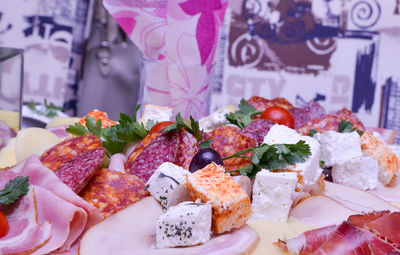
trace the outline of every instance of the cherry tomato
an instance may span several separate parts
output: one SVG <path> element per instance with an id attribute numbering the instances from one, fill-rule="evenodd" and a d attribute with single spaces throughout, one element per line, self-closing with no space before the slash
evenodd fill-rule
<path id="1" fill-rule="evenodd" d="M 161 132 L 161 130 L 162 130 L 168 126 L 176 122 L 172 121 L 162 121 L 164 122 L 160 122 L 153 126 L 149 132 L 149 136 L 150 135 L 154 133 Z"/>
<path id="2" fill-rule="evenodd" d="M 9 232 L 9 228 L 10 228 L 6 217 L 0 210 L 0 238 L 4 236 Z"/>
<path id="3" fill-rule="evenodd" d="M 281 107 L 277 106 L 273 106 L 268 108 L 261 114 L 261 118 L 270 120 L 274 122 L 278 122 L 279 123 L 277 124 L 289 126 L 288 127 L 293 129 L 294 127 L 294 121 L 293 117 L 289 111 Z"/>

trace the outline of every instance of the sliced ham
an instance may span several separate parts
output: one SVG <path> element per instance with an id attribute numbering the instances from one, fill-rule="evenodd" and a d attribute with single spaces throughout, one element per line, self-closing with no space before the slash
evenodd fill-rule
<path id="1" fill-rule="evenodd" d="M 347 219 L 351 214 L 361 213 L 345 206 L 331 198 L 324 196 L 312 196 L 307 198 L 298 204 L 291 210 L 290 215 L 295 218 L 308 225 L 321 227 L 338 224 Z"/>
<path id="2" fill-rule="evenodd" d="M 111 156 L 109 165 L 108 169 L 111 170 L 117 171 L 123 173 L 125 173 L 125 169 L 124 165 L 127 159 L 126 158 L 124 154 L 118 153 Z"/>
<path id="3" fill-rule="evenodd" d="M 51 223 L 47 221 L 39 222 L 37 218 L 38 214 L 35 201 L 35 192 L 31 189 L 26 196 L 13 204 L 8 206 L 0 206 L 0 210 L 6 215 L 10 228 L 8 234 L 0 238 L 0 254 L 22 254 L 34 252 L 48 242 L 51 236 Z M 2 189 L 5 186 L 0 184 Z"/>
<path id="4" fill-rule="evenodd" d="M 48 242 L 33 254 L 46 254 L 56 250 L 61 251 L 65 251 L 70 249 L 74 241 L 77 240 L 82 233 L 86 225 L 87 219 L 87 214 L 83 209 L 72 204 L 60 198 L 47 190 L 37 186 L 33 186 L 36 195 L 36 201 L 38 213 L 37 217 L 39 222 L 43 222 L 47 221 L 51 223 L 51 237 Z"/>
<path id="5" fill-rule="evenodd" d="M 99 211 L 76 194 L 58 179 L 56 175 L 49 169 L 43 166 L 40 161 L 38 156 L 31 156 L 30 158 L 10 169 L 0 172 L 0 187 L 3 187 L 10 179 L 14 179 L 18 175 L 25 176 L 29 176 L 30 188 L 30 192 L 34 192 L 35 196 L 26 196 L 22 199 L 28 199 L 34 206 L 36 214 L 28 219 L 28 225 L 21 227 L 24 231 L 28 231 L 30 227 L 35 226 L 35 221 L 37 226 L 46 226 L 49 230 L 49 235 L 45 242 L 41 239 L 40 245 L 37 245 L 37 239 L 40 235 L 28 236 L 25 241 L 17 245 L 15 249 L 24 249 L 29 248 L 29 253 L 38 254 L 46 254 L 56 251 L 58 252 L 69 251 L 74 244 L 86 229 L 102 220 L 103 218 Z M 21 217 L 14 211 L 9 211 L 7 216 L 12 219 L 15 217 Z M 24 238 L 25 234 L 21 233 L 17 234 L 18 238 Z M 13 229 L 9 233 L 15 233 L 14 230 L 19 228 L 13 228 L 13 224 L 9 227 Z"/>
<path id="6" fill-rule="evenodd" d="M 373 194 L 369 192 L 352 187 L 334 183 L 330 182 L 325 182 L 325 188 L 324 195 L 329 197 L 333 199 L 347 207 L 356 211 L 368 213 L 367 212 L 386 210 L 393 211 L 399 211 L 399 209 L 388 202 Z"/>
<path id="7" fill-rule="evenodd" d="M 9 170 L 13 172 L 18 175 L 29 176 L 29 181 L 31 184 L 39 186 L 51 192 L 59 197 L 64 200 L 75 205 L 76 206 L 84 209 L 88 215 L 88 219 L 87 224 L 85 230 L 86 230 L 103 219 L 102 214 L 92 205 L 88 203 L 79 196 L 72 191 L 68 186 L 61 182 L 57 176 L 50 170 L 41 164 L 38 155 L 34 155 Z"/>

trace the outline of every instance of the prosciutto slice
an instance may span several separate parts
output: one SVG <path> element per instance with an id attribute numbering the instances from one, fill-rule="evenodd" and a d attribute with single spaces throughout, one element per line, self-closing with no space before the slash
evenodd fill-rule
<path id="1" fill-rule="evenodd" d="M 393 254 L 400 254 L 399 246 L 397 242 L 399 237 L 397 226 L 399 225 L 400 213 L 391 213 L 387 210 L 382 212 L 375 212 L 367 214 L 354 215 L 350 216 L 348 220 L 343 222 L 339 225 L 334 225 L 308 231 L 297 237 L 284 241 L 279 241 L 278 246 L 286 251 L 288 251 L 292 254 L 350 254 L 372 254 L 376 255 Z"/>
<path id="2" fill-rule="evenodd" d="M 37 210 L 35 202 L 35 192 L 31 189 L 26 196 L 25 196 L 17 202 L 9 206 L 0 206 L 0 210 L 5 213 L 10 226 L 10 230 L 7 235 L 0 238 L 0 254 L 32 253 L 47 243 L 51 236 L 51 222 L 45 221 L 40 224 L 37 219 Z M 0 185 L 2 188 L 5 185 Z"/>

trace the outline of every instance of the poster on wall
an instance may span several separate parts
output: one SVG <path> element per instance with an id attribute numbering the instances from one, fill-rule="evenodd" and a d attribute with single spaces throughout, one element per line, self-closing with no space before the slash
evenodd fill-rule
<path id="1" fill-rule="evenodd" d="M 230 14 L 226 16 L 227 32 L 224 36 L 224 57 L 224 69 L 218 69 L 217 76 L 221 77 L 220 86 L 216 86 L 211 97 L 211 111 L 227 103 L 237 104 L 242 97 L 247 98 L 253 95 L 263 96 L 267 98 L 284 97 L 297 106 L 312 100 L 317 101 L 329 111 L 334 111 L 345 107 L 357 113 L 366 126 L 375 127 L 381 125 L 383 88 L 388 79 L 399 80 L 400 52 L 400 0 L 395 0 L 240 0 L 229 3 Z"/>
<path id="2" fill-rule="evenodd" d="M 84 33 L 89 5 L 89 0 L 12 0 L 0 0 L 0 46 L 4 46 L 24 49 L 25 64 L 24 81 L 24 103 L 34 102 L 43 104 L 44 99 L 58 106 L 63 106 L 66 111 L 73 116 L 76 112 L 78 84 L 80 74 L 84 37 Z"/>

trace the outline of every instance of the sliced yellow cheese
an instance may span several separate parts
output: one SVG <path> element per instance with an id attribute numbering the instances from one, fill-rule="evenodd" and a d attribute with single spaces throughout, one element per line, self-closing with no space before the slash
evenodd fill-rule
<path id="1" fill-rule="evenodd" d="M 15 150 L 16 138 L 11 138 L 8 142 L 8 144 L 0 150 L 0 169 L 12 166 L 16 164 Z"/>
<path id="2" fill-rule="evenodd" d="M 72 125 L 80 120 L 80 118 L 74 117 L 53 117 L 50 122 L 47 124 L 46 128 L 54 127 L 59 126 L 67 126 Z"/>
<path id="3" fill-rule="evenodd" d="M 304 232 L 316 228 L 312 226 L 306 225 L 299 221 L 294 218 L 290 217 L 287 222 L 280 222 L 265 220 L 250 220 L 247 224 L 255 230 L 259 234 L 260 240 L 255 250 L 250 254 L 255 255 L 270 255 L 285 254 L 277 247 L 273 243 L 278 241 L 278 238 L 282 240 L 291 238 L 296 237 L 302 234 Z"/>
<path id="4" fill-rule="evenodd" d="M 17 163 L 18 163 L 35 154 L 40 155 L 48 149 L 53 146 L 60 142 L 62 139 L 58 138 L 55 134 L 45 129 L 31 127 L 33 128 L 27 128 L 20 131 L 17 134 L 15 146 L 15 155 Z"/>
<path id="5" fill-rule="evenodd" d="M 0 120 L 4 121 L 5 123 L 16 131 L 18 131 L 19 127 L 19 113 L 17 112 L 12 111 L 0 110 Z"/>

